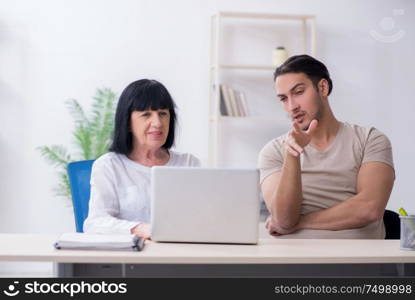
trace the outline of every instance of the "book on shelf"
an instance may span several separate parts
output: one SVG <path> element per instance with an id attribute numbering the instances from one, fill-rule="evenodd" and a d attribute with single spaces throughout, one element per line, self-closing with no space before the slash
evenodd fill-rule
<path id="1" fill-rule="evenodd" d="M 244 117 L 248 116 L 247 115 L 246 112 L 242 103 L 242 99 L 241 96 L 242 92 L 238 91 L 235 91 L 235 97 L 236 103 L 238 108 L 239 116 Z"/>
<path id="2" fill-rule="evenodd" d="M 222 116 L 245 117 L 249 115 L 246 98 L 244 93 L 240 91 L 234 89 L 224 84 L 220 84 L 220 112 Z"/>
<path id="3" fill-rule="evenodd" d="M 230 102 L 232 108 L 233 114 L 233 116 L 237 116 L 235 117 L 241 116 L 240 113 L 240 112 L 236 97 L 236 91 L 233 89 L 229 87 L 228 86 L 228 90 Z"/>
<path id="4" fill-rule="evenodd" d="M 250 113 L 249 112 L 248 106 L 245 95 L 243 92 L 239 92 L 239 98 L 242 109 L 243 110 L 244 116 L 249 116 Z"/>
<path id="5" fill-rule="evenodd" d="M 220 87 L 221 103 L 222 101 L 224 105 L 224 112 L 226 109 L 226 114 L 223 114 L 221 110 L 222 115 L 227 116 L 232 116 L 236 115 L 234 113 L 233 107 L 231 103 L 230 97 L 229 90 L 228 86 L 221 84 Z M 222 103 L 221 106 L 222 108 Z"/>
<path id="6" fill-rule="evenodd" d="M 230 110 L 229 112 L 228 106 L 225 100 L 226 88 L 225 89 L 224 85 L 220 85 L 219 94 L 220 92 L 220 112 L 222 116 L 229 116 L 230 114 Z"/>
<path id="7" fill-rule="evenodd" d="M 221 88 L 220 90 L 220 113 L 222 116 L 226 116 L 230 115 L 228 114 L 228 110 L 225 102 L 223 92 Z"/>

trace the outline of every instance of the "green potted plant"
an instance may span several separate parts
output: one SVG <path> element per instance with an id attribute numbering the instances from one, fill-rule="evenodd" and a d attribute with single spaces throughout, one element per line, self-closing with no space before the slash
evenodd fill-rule
<path id="1" fill-rule="evenodd" d="M 41 146 L 38 149 L 47 162 L 56 168 L 59 178 L 58 184 L 54 189 L 56 195 L 71 199 L 70 187 L 67 172 L 67 164 L 74 161 L 96 159 L 107 152 L 111 142 L 113 128 L 116 94 L 109 89 L 106 88 L 97 90 L 93 99 L 91 114 L 87 115 L 82 107 L 77 100 L 73 99 L 66 100 L 66 104 L 70 113 L 74 120 L 75 124 L 73 132 L 74 144 L 77 150 L 71 154 L 66 147 L 62 145 Z"/>

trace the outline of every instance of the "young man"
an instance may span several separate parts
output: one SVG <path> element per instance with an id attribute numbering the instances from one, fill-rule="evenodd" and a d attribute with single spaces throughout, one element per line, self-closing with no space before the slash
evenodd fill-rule
<path id="1" fill-rule="evenodd" d="M 368 128 L 341 122 L 336 119 L 330 107 L 328 98 L 333 86 L 328 70 L 323 63 L 307 55 L 292 56 L 274 72 L 275 85 L 278 97 L 292 121 L 292 128 L 288 133 L 273 140 L 264 146 L 259 156 L 259 165 L 261 176 L 261 188 L 267 207 L 271 214 L 265 224 L 270 234 L 284 238 L 349 238 L 384 239 L 385 231 L 382 218 L 392 189 L 395 176 L 390 142 L 386 136 L 372 126 Z"/>

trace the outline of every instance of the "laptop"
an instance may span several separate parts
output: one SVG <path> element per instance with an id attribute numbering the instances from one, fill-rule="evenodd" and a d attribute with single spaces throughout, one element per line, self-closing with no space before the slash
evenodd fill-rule
<path id="1" fill-rule="evenodd" d="M 247 244 L 256 244 L 258 240 L 258 230 L 260 205 L 259 190 L 259 171 L 255 169 L 231 169 L 209 168 L 177 167 L 153 167 L 151 177 L 151 216 L 152 240 L 160 242 L 226 243 Z"/>

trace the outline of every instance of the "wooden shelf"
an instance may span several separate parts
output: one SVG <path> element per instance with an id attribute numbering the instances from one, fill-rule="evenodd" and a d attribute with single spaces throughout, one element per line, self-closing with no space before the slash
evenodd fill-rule
<path id="1" fill-rule="evenodd" d="M 258 13 L 254 13 L 232 12 L 220 12 L 217 14 L 221 17 L 228 18 L 242 18 L 263 19 L 267 19 L 288 20 L 301 20 L 301 21 L 315 18 L 315 16 L 311 15 L 290 15 L 280 14 Z"/>
<path id="2" fill-rule="evenodd" d="M 211 116 L 210 119 L 212 121 L 218 120 L 219 121 L 230 121 L 234 120 L 239 121 L 265 121 L 282 122 L 286 122 L 287 120 L 288 119 L 277 117 L 257 116 L 248 116 L 244 117 L 232 116 Z"/>
<path id="3" fill-rule="evenodd" d="M 270 70 L 276 70 L 274 69 L 278 66 L 264 65 L 246 65 L 240 64 L 242 65 L 212 65 L 211 68 L 214 69 L 218 68 L 219 69 L 230 69 L 249 70 L 261 70 L 259 71 L 265 70 L 269 71 Z"/>

